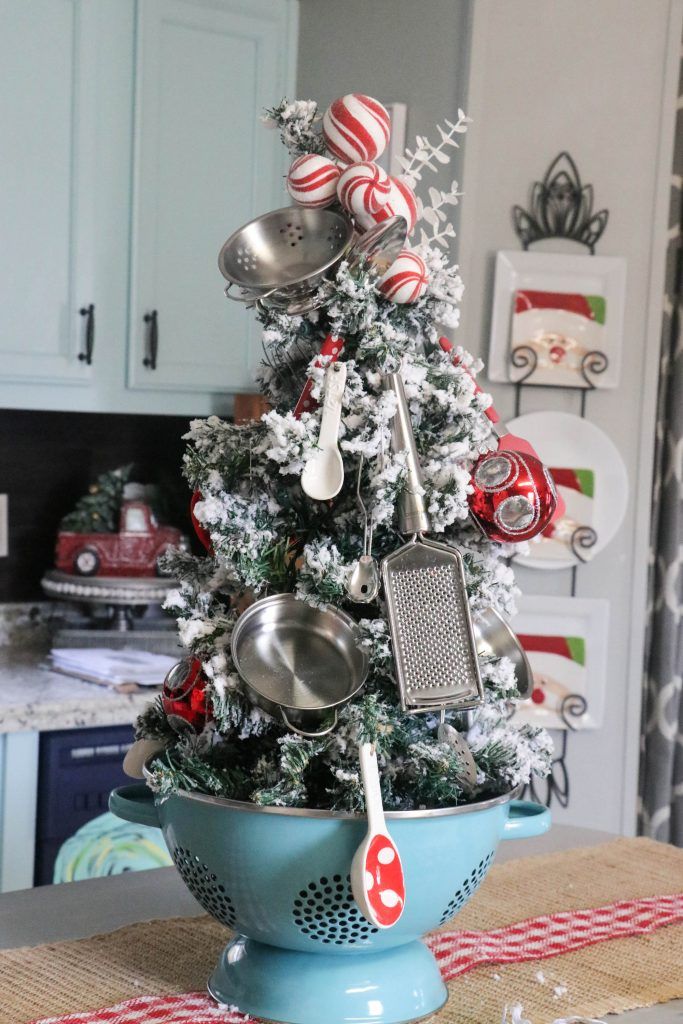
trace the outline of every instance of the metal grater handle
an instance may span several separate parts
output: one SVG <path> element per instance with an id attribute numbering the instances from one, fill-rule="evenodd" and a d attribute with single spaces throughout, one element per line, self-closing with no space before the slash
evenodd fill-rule
<path id="1" fill-rule="evenodd" d="M 397 454 L 407 450 L 407 470 L 406 485 L 399 497 L 398 512 L 399 531 L 403 534 L 430 532 L 430 522 L 421 490 L 422 486 L 422 475 L 417 452 L 412 425 L 400 373 L 391 373 L 383 377 L 383 388 L 394 392 L 397 400 L 397 408 L 391 423 L 391 443 L 393 452 Z"/>

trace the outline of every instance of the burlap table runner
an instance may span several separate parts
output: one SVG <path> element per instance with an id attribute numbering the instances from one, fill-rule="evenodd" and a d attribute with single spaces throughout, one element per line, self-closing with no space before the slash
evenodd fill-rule
<path id="1" fill-rule="evenodd" d="M 141 995 L 164 995 L 202 989 L 227 938 L 226 930 L 207 917 L 146 922 L 83 940 L 0 951 L 0 1024 L 24 1024 L 37 1018 L 93 1009 Z M 642 937 L 616 939 L 532 963 L 479 967 L 449 983 L 450 1001 L 434 1020 L 440 1024 L 497 1024 L 505 1003 L 520 1001 L 533 1024 L 539 1024 L 574 1015 L 597 1016 L 683 997 L 683 925 L 669 925 Z M 621 900 L 683 892 L 683 851 L 646 839 L 621 839 L 599 846 L 519 860 L 493 867 L 481 888 L 447 928 L 487 930 L 545 914 L 598 907 Z"/>

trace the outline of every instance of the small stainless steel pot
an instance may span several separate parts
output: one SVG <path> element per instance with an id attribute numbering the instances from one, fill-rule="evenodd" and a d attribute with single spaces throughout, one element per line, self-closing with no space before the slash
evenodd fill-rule
<path id="1" fill-rule="evenodd" d="M 291 594 L 278 594 L 257 601 L 239 617 L 232 636 L 232 658 L 251 699 L 271 715 L 281 718 L 285 725 L 300 735 L 312 738 L 328 734 L 337 724 L 338 710 L 355 696 L 364 684 L 368 669 L 367 655 L 357 646 L 359 629 L 352 618 L 335 608 L 318 609 L 298 600 Z M 329 724 L 330 712 L 334 719 Z"/>

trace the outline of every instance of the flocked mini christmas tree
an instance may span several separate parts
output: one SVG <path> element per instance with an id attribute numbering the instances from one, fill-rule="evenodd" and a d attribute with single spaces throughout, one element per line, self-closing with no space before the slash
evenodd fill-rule
<path id="1" fill-rule="evenodd" d="M 464 115 L 440 128 L 438 144 L 420 137 L 403 162 L 404 174 L 393 178 L 373 162 L 387 144 L 390 127 L 386 111 L 372 98 L 352 95 L 335 102 L 321 119 L 313 102 L 283 102 L 267 114 L 266 125 L 277 128 L 294 161 L 287 182 L 291 199 L 305 207 L 342 209 L 360 232 L 397 214 L 408 222 L 408 247 L 381 279 L 364 259 L 341 262 L 331 283 L 322 283 L 323 305 L 300 316 L 258 304 L 265 356 L 258 383 L 271 408 L 259 421 L 236 425 L 213 417 L 192 422 L 183 471 L 197 496 L 192 513 L 208 548 L 205 558 L 176 553 L 172 570 L 181 583 L 166 605 L 178 617 L 179 637 L 197 660 L 174 712 L 187 700 L 191 727 L 181 729 L 159 700 L 140 720 L 137 733 L 165 745 L 152 765 L 152 784 L 163 793 L 186 787 L 255 803 L 357 810 L 364 806 L 357 745 L 371 740 L 378 751 L 384 806 L 391 809 L 455 805 L 499 794 L 548 771 L 552 744 L 544 731 L 509 721 L 510 702 L 518 695 L 513 665 L 507 658 L 480 660 L 485 702 L 470 717 L 448 710 L 445 718 L 467 744 L 440 741 L 439 714 L 405 714 L 400 708 L 384 594 L 367 604 L 353 603 L 346 589 L 371 536 L 371 554 L 379 561 L 404 543 L 397 527 L 397 501 L 406 483 L 406 453 L 391 450 L 391 425 L 396 399 L 382 384 L 388 374 L 401 372 L 424 479 L 424 494 L 434 538 L 458 549 L 463 556 L 468 600 L 473 613 L 492 607 L 509 618 L 517 593 L 508 560 L 512 547 L 488 541 L 469 515 L 473 465 L 497 444 L 485 412 L 491 400 L 473 382 L 480 365 L 459 346 L 448 353 L 439 344 L 440 330 L 457 328 L 463 283 L 447 252 L 454 231 L 447 212 L 458 202 L 457 182 L 447 192 L 431 187 L 418 199 L 429 173 L 446 163 L 469 121 Z M 319 739 L 302 739 L 250 701 L 231 659 L 231 634 L 240 612 L 256 599 L 277 592 L 293 592 L 301 601 L 342 608 L 359 623 L 370 666 L 365 688 L 340 711 L 337 728 Z M 344 485 L 332 501 L 313 501 L 301 487 L 302 472 L 317 452 L 325 371 L 334 358 L 343 358 L 346 372 L 339 439 L 344 471 Z M 345 343 L 335 355 L 319 355 L 328 335 Z M 366 532 L 357 487 L 372 527 Z M 308 378 L 313 384 L 303 405 L 300 392 Z"/>

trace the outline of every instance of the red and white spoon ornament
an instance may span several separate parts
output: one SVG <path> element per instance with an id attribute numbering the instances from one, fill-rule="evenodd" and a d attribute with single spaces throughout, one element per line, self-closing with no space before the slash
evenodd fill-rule
<path id="1" fill-rule="evenodd" d="M 394 263 L 405 242 L 406 232 L 405 220 L 400 217 L 392 217 L 383 224 L 370 229 L 353 246 L 350 258 L 351 262 L 363 258 L 367 262 L 374 273 L 380 276 Z M 319 367 L 336 362 L 342 354 L 345 342 L 342 337 L 328 334 L 324 341 L 314 366 Z M 308 378 L 293 411 L 294 417 L 299 420 L 304 412 L 311 412 L 318 408 L 318 403 L 311 395 L 314 384 L 313 378 Z"/>
<path id="2" fill-rule="evenodd" d="M 364 743 L 359 746 L 360 765 L 368 820 L 368 832 L 355 853 L 351 868 L 351 887 L 354 899 L 364 917 L 372 924 L 381 929 L 389 928 L 396 924 L 403 912 L 405 904 L 405 886 L 403 870 L 398 850 L 386 827 L 381 795 L 379 772 L 374 744 Z"/>
<path id="3" fill-rule="evenodd" d="M 491 425 L 493 431 L 498 439 L 498 451 L 511 451 L 530 456 L 542 463 L 540 458 L 532 445 L 524 439 L 511 433 L 506 425 L 502 420 L 492 403 L 484 412 Z M 449 339 L 442 336 L 439 340 L 439 345 L 443 351 L 449 354 L 453 352 L 452 359 L 453 366 L 461 366 L 461 357 L 454 351 L 454 346 Z M 566 507 L 564 501 L 559 492 L 556 492 L 556 507 L 550 522 L 554 522 L 565 515 Z M 473 378 L 465 366 L 462 366 L 474 382 L 475 393 L 482 393 L 482 389 Z"/>
<path id="4" fill-rule="evenodd" d="M 324 341 L 315 364 L 316 367 L 323 367 L 326 361 L 329 364 L 335 363 L 343 352 L 344 340 L 329 333 Z M 304 412 L 314 412 L 318 407 L 319 403 L 313 398 L 311 393 L 315 383 L 313 378 L 308 378 L 293 411 L 293 416 L 299 420 Z"/>

